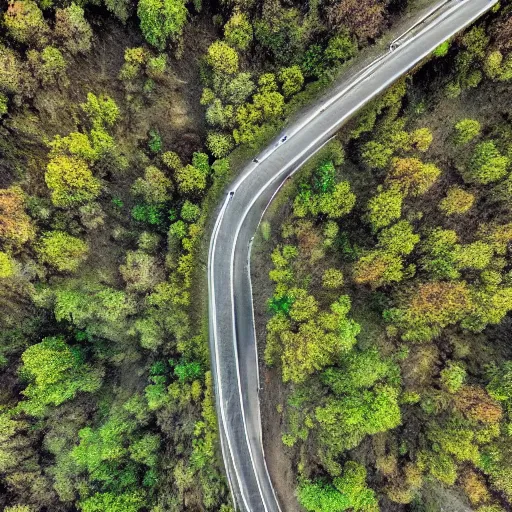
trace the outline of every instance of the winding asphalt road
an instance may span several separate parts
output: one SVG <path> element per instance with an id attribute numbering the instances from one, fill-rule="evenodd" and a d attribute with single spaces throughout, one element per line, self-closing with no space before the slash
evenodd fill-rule
<path id="1" fill-rule="evenodd" d="M 434 5 L 430 16 L 417 22 L 400 38 L 394 41 L 390 50 L 362 69 L 353 71 L 350 78 L 342 80 L 319 102 L 301 115 L 246 168 L 230 188 L 215 223 L 210 243 L 208 267 L 210 344 L 222 449 L 229 485 L 237 507 L 245 512 L 280 512 L 280 507 L 266 465 L 263 450 L 259 398 L 259 373 L 249 266 L 251 241 L 266 208 L 286 178 L 292 174 L 336 133 L 339 127 L 371 100 L 426 57 L 440 44 L 470 24 L 496 4 L 499 0 L 447 0 Z"/>

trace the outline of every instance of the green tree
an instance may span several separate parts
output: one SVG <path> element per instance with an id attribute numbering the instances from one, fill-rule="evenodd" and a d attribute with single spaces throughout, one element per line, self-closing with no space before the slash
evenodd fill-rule
<path id="1" fill-rule="evenodd" d="M 21 358 L 23 363 L 22 370 L 30 381 L 23 393 L 27 400 L 20 403 L 20 408 L 30 414 L 37 416 L 44 414 L 47 406 L 57 406 L 75 397 L 78 392 L 94 392 L 99 389 L 102 379 L 102 371 L 96 370 L 83 361 L 83 354 L 78 350 L 71 347 L 65 342 L 62 336 L 46 338 L 25 350 Z"/>
<path id="2" fill-rule="evenodd" d="M 476 197 L 471 193 L 459 187 L 455 186 L 450 188 L 449 188 L 446 196 L 439 204 L 439 209 L 448 216 L 455 215 L 460 215 L 469 211 L 473 205 Z"/>
<path id="3" fill-rule="evenodd" d="M 219 132 L 209 132 L 207 136 L 207 140 L 206 144 L 209 150 L 215 158 L 222 158 L 228 155 L 234 147 L 234 143 L 233 138 L 231 135 Z"/>
<path id="4" fill-rule="evenodd" d="M 236 48 L 242 50 L 246 50 L 249 46 L 253 38 L 253 31 L 252 26 L 248 18 L 245 14 L 236 11 L 226 23 L 224 26 L 224 36 L 227 43 Z"/>
<path id="5" fill-rule="evenodd" d="M 362 146 L 361 157 L 365 164 L 372 168 L 381 169 L 386 169 L 393 154 L 393 149 L 382 144 L 382 143 L 375 141 L 370 141 Z"/>
<path id="6" fill-rule="evenodd" d="M 455 134 L 454 139 L 456 144 L 459 145 L 467 144 L 469 142 L 479 135 L 481 131 L 481 126 L 479 121 L 471 119 L 463 119 L 455 124 Z"/>
<path id="7" fill-rule="evenodd" d="M 155 257 L 141 251 L 128 251 L 125 264 L 120 266 L 119 270 L 127 285 L 127 290 L 138 292 L 147 292 L 155 287 L 164 278 L 163 273 Z"/>
<path id="8" fill-rule="evenodd" d="M 187 222 L 193 222 L 197 220 L 200 216 L 201 210 L 199 206 L 187 200 L 186 200 L 182 207 L 180 212 L 181 218 Z"/>
<path id="9" fill-rule="evenodd" d="M 154 166 L 150 166 L 145 169 L 143 178 L 139 176 L 132 186 L 132 193 L 142 197 L 146 203 L 154 204 L 163 203 L 170 199 L 170 193 L 172 190 L 172 183 L 161 170 Z"/>
<path id="10" fill-rule="evenodd" d="M 361 284 L 369 284 L 374 288 L 380 287 L 393 282 L 398 282 L 402 280 L 404 275 L 403 263 L 401 258 L 398 255 L 381 250 L 375 250 L 363 255 L 355 264 L 353 270 L 353 278 L 356 283 Z"/>
<path id="11" fill-rule="evenodd" d="M 304 79 L 303 75 L 299 66 L 293 66 L 286 68 L 282 68 L 279 73 L 278 78 L 282 85 L 282 89 L 285 99 L 299 92 L 302 88 L 304 83 Z"/>
<path id="12" fill-rule="evenodd" d="M 386 182 L 393 186 L 398 186 L 402 191 L 404 195 L 420 196 L 429 190 L 437 180 L 441 172 L 434 164 L 426 164 L 415 158 L 395 158 L 392 162 L 391 168 L 386 178 Z"/>
<path id="13" fill-rule="evenodd" d="M 56 206 L 67 207 L 85 203 L 97 198 L 101 192 L 101 182 L 93 176 L 92 172 L 86 162 L 78 158 L 60 155 L 51 159 L 48 164 L 45 179 L 47 185 L 52 191 L 52 201 Z"/>
<path id="14" fill-rule="evenodd" d="M 43 234 L 40 239 L 37 249 L 41 262 L 46 263 L 62 272 L 75 272 L 86 259 L 89 249 L 87 243 L 80 239 L 61 231 L 51 231 Z"/>
<path id="15" fill-rule="evenodd" d="M 178 191 L 182 194 L 190 194 L 202 192 L 206 187 L 207 173 L 200 169 L 189 164 L 176 170 L 173 174 L 178 186 Z"/>
<path id="16" fill-rule="evenodd" d="M 30 46 L 35 46 L 42 45 L 47 39 L 49 29 L 41 11 L 36 2 L 29 0 L 20 1 L 16 0 L 9 3 L 7 11 L 4 13 L 3 20 L 8 35 L 18 42 Z"/>
<path id="17" fill-rule="evenodd" d="M 400 218 L 402 209 L 403 195 L 398 187 L 390 187 L 392 188 L 380 192 L 369 200 L 367 207 L 367 211 L 366 218 L 373 230 L 375 232 L 382 228 L 387 226 L 395 220 Z"/>
<path id="18" fill-rule="evenodd" d="M 407 221 L 403 220 L 389 227 L 382 230 L 378 235 L 378 246 L 382 248 L 386 251 L 392 254 L 396 254 L 405 256 L 411 253 L 416 245 L 420 240 L 420 236 L 414 233 L 412 225 Z"/>
<path id="19" fill-rule="evenodd" d="M 4 252 L 0 251 L 0 279 L 4 278 L 8 278 L 14 275 L 14 267 L 13 260 L 9 256 L 9 255 Z"/>
<path id="20" fill-rule="evenodd" d="M 91 49 L 93 33 L 91 27 L 85 19 L 83 8 L 73 2 L 68 7 L 61 9 L 57 9 L 55 13 L 55 18 L 54 35 L 61 43 L 64 48 L 73 55 L 80 53 L 86 53 Z"/>
<path id="21" fill-rule="evenodd" d="M 334 63 L 337 62 L 341 63 L 353 57 L 357 50 L 357 45 L 354 40 L 350 37 L 349 33 L 345 31 L 333 36 L 329 40 L 324 53 L 325 58 Z"/>
<path id="22" fill-rule="evenodd" d="M 448 361 L 446 367 L 442 370 L 440 374 L 441 378 L 441 384 L 448 392 L 453 394 L 458 392 L 464 383 L 466 376 L 466 371 L 461 365 L 457 363 L 452 361 Z"/>
<path id="23" fill-rule="evenodd" d="M 137 12 L 140 22 L 140 27 L 145 39 L 159 50 L 164 50 L 169 41 L 175 41 L 181 36 L 187 17 L 187 11 L 184 0 L 139 0 L 138 5 Z"/>
<path id="24" fill-rule="evenodd" d="M 344 466 L 342 475 L 334 479 L 332 485 L 323 483 L 319 481 L 314 482 L 306 481 L 301 484 L 298 491 L 298 498 L 300 503 L 306 510 L 314 512 L 342 512 L 348 510 L 356 512 L 375 512 L 379 511 L 377 498 L 373 490 L 367 487 L 366 482 L 367 475 L 364 466 L 352 461 L 347 461 Z"/>
<path id="25" fill-rule="evenodd" d="M 342 287 L 344 282 L 343 275 L 342 271 L 334 268 L 329 269 L 325 270 L 322 276 L 322 286 L 327 289 L 337 289 Z"/>
<path id="26" fill-rule="evenodd" d="M 87 114 L 95 128 L 102 127 L 112 127 L 119 118 L 120 112 L 119 108 L 113 99 L 106 95 L 97 96 L 92 93 L 87 93 L 87 102 L 81 105 L 82 110 Z"/>
<path id="27" fill-rule="evenodd" d="M 466 183 L 487 184 L 498 180 L 505 176 L 510 163 L 508 157 L 501 154 L 493 141 L 485 141 L 478 144 L 474 150 L 468 165 L 463 167 L 461 170 L 462 177 Z"/>
<path id="28" fill-rule="evenodd" d="M 47 46 L 39 53 L 33 50 L 27 52 L 27 56 L 33 70 L 35 76 L 40 79 L 43 86 L 51 84 L 59 83 L 62 85 L 68 85 L 66 70 L 68 65 L 64 57 L 58 48 L 51 46 Z"/>
<path id="29" fill-rule="evenodd" d="M 207 63 L 212 67 L 215 72 L 220 73 L 224 73 L 232 75 L 238 72 L 239 58 L 236 50 L 223 41 L 215 41 L 208 49 L 206 59 Z"/>

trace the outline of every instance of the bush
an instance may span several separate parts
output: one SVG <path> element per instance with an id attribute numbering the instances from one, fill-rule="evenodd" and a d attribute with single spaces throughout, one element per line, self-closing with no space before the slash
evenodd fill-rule
<path id="1" fill-rule="evenodd" d="M 89 249 L 87 243 L 62 231 L 51 231 L 42 235 L 37 249 L 41 262 L 46 263 L 62 272 L 72 272 L 78 270 L 81 264 L 86 260 Z"/>

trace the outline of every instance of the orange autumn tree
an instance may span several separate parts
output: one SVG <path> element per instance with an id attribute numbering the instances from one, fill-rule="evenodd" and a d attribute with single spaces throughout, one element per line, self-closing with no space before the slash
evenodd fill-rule
<path id="1" fill-rule="evenodd" d="M 34 237 L 35 232 L 30 218 L 25 211 L 24 206 L 25 197 L 23 191 L 18 187 L 12 187 L 5 189 L 0 189 L 0 239 L 6 246 L 15 247 L 19 247 Z"/>
<path id="2" fill-rule="evenodd" d="M 385 315 L 404 331 L 401 338 L 412 341 L 428 341 L 439 335 L 443 328 L 458 323 L 470 311 L 472 304 L 470 290 L 465 282 L 455 282 L 434 281 L 422 283 L 405 298 L 402 307 L 388 310 Z"/>

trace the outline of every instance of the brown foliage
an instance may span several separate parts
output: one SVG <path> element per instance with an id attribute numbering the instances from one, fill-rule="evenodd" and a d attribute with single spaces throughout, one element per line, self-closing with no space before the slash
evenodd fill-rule
<path id="1" fill-rule="evenodd" d="M 7 189 L 0 189 L 0 239 L 8 244 L 16 246 L 22 245 L 34 236 L 34 230 L 29 217 L 24 210 L 24 196 L 22 190 L 18 187 L 11 187 Z"/>
<path id="2" fill-rule="evenodd" d="M 339 0 L 333 5 L 327 8 L 327 14 L 328 21 L 332 28 L 341 28 L 346 27 L 360 39 L 364 39 L 373 38 L 378 35 L 385 21 L 384 14 L 385 4 L 378 0 Z"/>
<path id="3" fill-rule="evenodd" d="M 420 195 L 429 190 L 439 177 L 440 171 L 437 167 L 431 164 L 426 164 L 415 158 L 394 158 L 392 162 L 392 166 L 386 180 L 391 184 L 397 183 L 404 194 Z"/>
<path id="4" fill-rule="evenodd" d="M 487 501 L 491 498 L 483 477 L 472 470 L 466 470 L 461 477 L 461 484 L 465 492 L 473 505 L 477 505 Z"/>
<path id="5" fill-rule="evenodd" d="M 494 26 L 492 32 L 494 39 L 495 46 L 501 51 L 508 51 L 512 49 L 512 16 L 509 15 L 508 17 L 497 22 Z"/>
<path id="6" fill-rule="evenodd" d="M 464 282 L 449 282 L 437 281 L 435 282 L 429 282 L 421 285 L 413 297 L 411 301 L 409 310 L 413 317 L 422 321 L 422 323 L 432 323 L 442 325 L 448 325 L 460 319 L 470 306 L 469 290 Z"/>
<path id="7" fill-rule="evenodd" d="M 499 422 L 503 414 L 501 405 L 489 396 L 486 390 L 477 386 L 464 386 L 455 397 L 455 405 L 457 409 L 469 419 L 490 424 Z"/>

